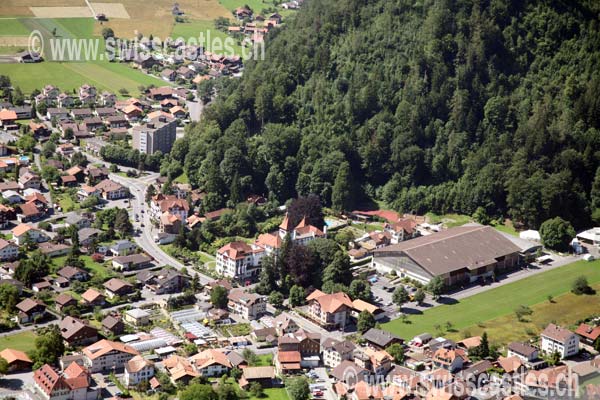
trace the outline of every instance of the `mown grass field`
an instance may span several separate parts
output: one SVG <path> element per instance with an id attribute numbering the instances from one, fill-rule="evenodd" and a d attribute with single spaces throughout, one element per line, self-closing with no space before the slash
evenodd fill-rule
<path id="1" fill-rule="evenodd" d="M 257 400 L 261 399 L 262 400 L 266 399 L 273 400 L 287 400 L 290 398 L 285 388 L 268 388 L 264 390 L 264 397 L 256 398 L 258 397 L 251 396 L 250 395 L 249 400 Z"/>
<path id="2" fill-rule="evenodd" d="M 218 53 L 220 52 L 224 52 L 224 54 L 241 54 L 241 47 L 238 42 L 226 33 L 215 28 L 214 21 L 208 20 L 190 20 L 189 22 L 179 23 L 175 23 L 171 37 L 176 38 L 182 37 L 186 40 L 193 38 L 198 41 L 202 40 L 202 42 L 215 46 L 212 50 Z M 214 40 L 218 40 L 222 47 L 221 49 L 215 48 L 219 44 Z M 211 50 L 210 46 L 206 46 L 206 50 Z M 225 46 L 232 47 L 229 51 Z"/>
<path id="3" fill-rule="evenodd" d="M 383 324 L 383 328 L 404 338 L 409 339 L 421 333 L 428 332 L 432 334 L 436 333 L 436 326 L 444 327 L 449 320 L 456 333 L 469 329 L 475 334 L 478 326 L 495 326 L 498 331 L 515 329 L 513 318 L 515 309 L 521 305 L 534 306 L 548 301 L 548 294 L 558 299 L 554 305 L 560 306 L 562 300 L 557 297 L 570 291 L 573 281 L 579 276 L 585 276 L 590 284 L 596 285 L 600 283 L 600 261 L 589 262 L 583 261 L 578 261 L 571 264 L 520 280 L 464 299 L 455 304 L 438 306 L 427 310 L 421 314 L 409 316 L 406 323 L 398 319 Z M 552 316 L 557 320 L 561 318 L 572 319 L 565 310 L 572 310 L 578 307 L 587 307 L 591 304 L 597 309 L 599 303 L 598 296 L 577 296 L 572 298 L 567 297 L 563 300 L 569 304 L 563 311 L 561 316 L 559 310 L 550 310 L 544 313 L 540 312 L 539 325 Z M 500 317 L 506 317 L 503 321 L 490 322 Z M 576 316 L 570 323 L 576 322 Z M 532 320 L 532 324 L 536 325 L 536 320 Z M 536 317 L 535 311 L 532 317 Z"/>
<path id="4" fill-rule="evenodd" d="M 9 348 L 19 350 L 26 352 L 35 349 L 34 341 L 36 337 L 35 333 L 29 331 L 25 331 L 17 334 L 1 337 L 0 340 L 0 351 L 6 348 Z"/>
<path id="5" fill-rule="evenodd" d="M 0 23 L 0 36 L 29 36 L 30 30 L 22 23 L 20 19 L 15 18 L 13 19 L 2 19 Z"/>
<path id="6" fill-rule="evenodd" d="M 133 69 L 129 65 L 118 63 L 112 63 L 105 59 L 99 59 L 94 61 L 84 62 L 45 62 L 34 64 L 0 64 L 0 74 L 9 75 L 14 86 L 19 86 L 26 94 L 47 84 L 51 83 L 63 90 L 70 91 L 86 83 L 96 86 L 100 90 L 107 90 L 118 94 L 118 90 L 123 88 L 133 95 L 139 94 L 139 85 L 147 86 L 151 84 L 160 85 L 166 82 Z M 65 18 L 57 19 L 31 18 L 22 20 L 24 25 L 31 30 L 38 29 L 46 39 L 46 44 L 54 31 L 57 38 L 77 38 L 98 39 L 94 34 L 95 21 L 89 18 Z M 104 52 L 103 41 L 99 39 L 99 55 Z"/>

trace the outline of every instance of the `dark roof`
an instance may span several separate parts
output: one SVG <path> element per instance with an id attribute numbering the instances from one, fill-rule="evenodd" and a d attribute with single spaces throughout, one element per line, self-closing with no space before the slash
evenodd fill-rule
<path id="1" fill-rule="evenodd" d="M 490 264 L 497 258 L 522 251 L 519 247 L 492 227 L 476 225 L 478 226 L 464 226 L 451 228 L 441 232 L 413 239 L 373 251 L 376 257 L 395 255 L 394 253 L 403 253 L 433 276 L 437 276 L 465 268 L 474 269 Z"/>
<path id="2" fill-rule="evenodd" d="M 389 332 L 374 328 L 371 328 L 362 335 L 363 339 L 375 344 L 381 347 L 387 347 L 390 343 L 394 341 L 399 341 L 403 339 Z"/>
<path id="3" fill-rule="evenodd" d="M 353 362 L 348 360 L 343 360 L 340 364 L 331 371 L 330 375 L 337 379 L 339 381 L 343 381 L 350 376 L 355 380 L 354 382 L 355 384 L 357 379 L 361 375 L 365 375 L 368 371 L 360 367 Z"/>
<path id="4" fill-rule="evenodd" d="M 511 351 L 523 356 L 528 357 L 532 356 L 537 350 L 536 348 L 527 344 L 522 343 L 518 342 L 513 342 L 508 345 L 508 349 Z"/>

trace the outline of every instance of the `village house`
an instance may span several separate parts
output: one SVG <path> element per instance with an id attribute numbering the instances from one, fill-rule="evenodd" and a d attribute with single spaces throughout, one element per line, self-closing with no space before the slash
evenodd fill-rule
<path id="1" fill-rule="evenodd" d="M 98 341 L 98 331 L 83 320 L 69 316 L 67 316 L 59 323 L 59 328 L 62 337 L 66 345 L 72 347 L 84 346 Z"/>
<path id="2" fill-rule="evenodd" d="M 382 350 L 388 347 L 393 344 L 402 344 L 403 340 L 399 337 L 389 332 L 379 329 L 375 328 L 371 328 L 361 335 L 363 339 L 367 344 L 376 349 Z"/>
<path id="3" fill-rule="evenodd" d="M 106 200 L 115 200 L 129 197 L 129 190 L 125 187 L 120 184 L 109 179 L 105 179 L 97 184 L 94 188 L 95 189 L 100 191 L 102 197 Z"/>
<path id="4" fill-rule="evenodd" d="M 46 314 L 46 307 L 44 303 L 38 300 L 34 300 L 30 298 L 26 298 L 16 305 L 16 308 L 18 311 L 17 319 L 19 323 L 30 323 L 43 318 Z"/>
<path id="5" fill-rule="evenodd" d="M 435 368 L 441 368 L 449 371 L 453 373 L 461 369 L 462 369 L 466 357 L 462 351 L 443 348 L 439 348 L 441 349 L 436 350 L 432 358 L 432 363 Z"/>
<path id="6" fill-rule="evenodd" d="M 125 271 L 139 269 L 147 267 L 151 265 L 152 258 L 145 254 L 131 254 L 129 255 L 113 257 L 112 261 L 112 265 L 115 270 L 120 271 Z"/>
<path id="7" fill-rule="evenodd" d="M 113 244 L 109 247 L 110 253 L 114 256 L 125 256 L 134 253 L 138 248 L 136 244 L 128 240 L 118 240 Z"/>
<path id="8" fill-rule="evenodd" d="M 0 357 L 7 361 L 8 367 L 8 372 L 27 371 L 31 369 L 33 363 L 26 353 L 15 349 L 5 348 L 0 353 Z"/>
<path id="9" fill-rule="evenodd" d="M 188 279 L 178 271 L 173 269 L 163 269 L 159 271 L 143 271 L 137 274 L 137 279 L 156 295 L 182 292 L 188 285 Z"/>
<path id="10" fill-rule="evenodd" d="M 581 323 L 578 327 L 575 332 L 579 337 L 580 341 L 588 345 L 593 346 L 597 343 L 598 339 L 600 336 L 600 327 L 596 326 L 592 326 L 585 323 Z"/>
<path id="11" fill-rule="evenodd" d="M 348 320 L 350 313 L 353 308 L 352 300 L 344 293 L 340 292 L 329 294 L 324 293 L 319 290 L 315 290 L 306 298 L 308 305 L 308 317 L 315 321 L 321 326 L 328 330 L 340 328 L 344 329 Z"/>
<path id="12" fill-rule="evenodd" d="M 70 295 L 65 293 L 61 293 L 54 298 L 54 303 L 57 310 L 62 313 L 66 307 L 74 307 L 78 305 L 77 300 Z"/>
<path id="13" fill-rule="evenodd" d="M 247 320 L 252 320 L 260 318 L 266 311 L 266 300 L 265 296 L 247 292 L 242 289 L 233 289 L 228 296 L 228 308 L 230 312 L 240 315 Z"/>
<path id="14" fill-rule="evenodd" d="M 541 334 L 541 349 L 545 354 L 550 355 L 556 352 L 560 355 L 561 359 L 567 358 L 576 355 L 579 351 L 579 336 L 567 329 L 563 328 L 551 323 L 544 330 Z"/>
<path id="15" fill-rule="evenodd" d="M 516 357 L 520 359 L 523 363 L 527 363 L 538 359 L 539 355 L 538 349 L 530 345 L 518 342 L 513 342 L 508 345 L 507 357 Z"/>
<path id="16" fill-rule="evenodd" d="M 123 333 L 125 329 L 125 326 L 120 316 L 116 315 L 109 314 L 103 319 L 101 323 L 103 332 L 109 335 L 119 335 Z"/>
<path id="17" fill-rule="evenodd" d="M 242 389 L 246 390 L 249 389 L 252 384 L 256 382 L 263 388 L 268 388 L 272 387 L 275 379 L 275 370 L 273 366 L 261 366 L 259 367 L 247 367 L 242 369 L 242 377 L 238 381 L 238 383 Z"/>
<path id="18" fill-rule="evenodd" d="M 105 295 L 93 288 L 89 288 L 87 291 L 82 294 L 82 303 L 91 307 L 100 306 L 105 305 L 106 301 Z"/>
<path id="19" fill-rule="evenodd" d="M 343 360 L 353 360 L 353 353 L 356 347 L 353 343 L 347 340 L 341 341 L 331 338 L 326 338 L 321 344 L 321 351 L 323 363 L 326 367 L 333 368 L 337 367 Z"/>
<path id="20" fill-rule="evenodd" d="M 219 377 L 229 372 L 232 367 L 231 363 L 225 354 L 219 350 L 213 349 L 207 349 L 191 357 L 190 359 L 196 370 L 202 377 Z"/>
<path id="21" fill-rule="evenodd" d="M 50 240 L 49 236 L 44 232 L 38 229 L 26 224 L 21 224 L 12 229 L 13 239 L 17 245 L 21 246 L 21 245 L 25 244 L 27 240 L 30 240 L 37 243 L 41 243 Z"/>
<path id="22" fill-rule="evenodd" d="M 123 384 L 127 387 L 133 387 L 139 384 L 144 381 L 149 381 L 154 375 L 154 364 L 141 356 L 137 355 L 130 360 L 125 364 L 125 368 L 123 376 Z"/>
<path id="23" fill-rule="evenodd" d="M 139 308 L 133 308 L 125 312 L 123 320 L 128 323 L 136 327 L 144 326 L 150 324 L 150 314 L 146 311 Z"/>
<path id="24" fill-rule="evenodd" d="M 273 324 L 278 336 L 283 336 L 283 335 L 296 332 L 299 328 L 298 324 L 286 313 L 281 313 L 273 319 Z"/>
<path id="25" fill-rule="evenodd" d="M 16 215 L 15 214 L 15 209 L 12 207 L 2 204 L 0 204 L 0 228 L 5 228 L 9 225 L 10 221 L 14 220 Z"/>
<path id="26" fill-rule="evenodd" d="M 3 239 L 0 239 L 0 261 L 11 261 L 17 259 L 19 254 L 19 248 L 16 244 L 7 241 Z"/>
<path id="27" fill-rule="evenodd" d="M 67 279 L 70 281 L 77 280 L 82 282 L 89 280 L 89 274 L 84 270 L 80 268 L 70 266 L 66 266 L 57 271 L 57 275 L 58 275 Z"/>
<path id="28" fill-rule="evenodd" d="M 126 344 L 124 344 L 103 339 L 85 348 L 82 351 L 85 358 L 85 364 L 91 373 L 96 373 L 100 372 L 104 373 L 116 370 L 122 370 L 127 362 L 140 353 Z"/>
<path id="29" fill-rule="evenodd" d="M 39 243 L 38 247 L 41 253 L 49 257 L 59 257 L 68 254 L 71 250 L 71 246 L 61 243 L 56 243 L 46 242 L 44 243 Z"/>
<path id="30" fill-rule="evenodd" d="M 124 296 L 133 293 L 134 289 L 132 284 L 117 278 L 113 278 L 108 281 L 104 283 L 105 291 L 106 295 L 110 300 L 118 296 Z"/>
<path id="31" fill-rule="evenodd" d="M 96 390 L 90 388 L 90 374 L 85 368 L 73 362 L 61 373 L 56 370 L 46 363 L 39 369 L 34 372 L 34 390 L 45 400 L 93 400 L 97 398 L 98 394 Z"/>

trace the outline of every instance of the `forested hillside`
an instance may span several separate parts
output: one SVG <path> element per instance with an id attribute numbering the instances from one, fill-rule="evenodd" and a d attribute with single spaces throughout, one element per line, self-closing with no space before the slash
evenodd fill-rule
<path id="1" fill-rule="evenodd" d="M 536 229 L 546 218 L 559 215 L 580 227 L 586 225 L 600 206 L 600 4 L 594 0 L 533 1 L 507 0 L 474 1 L 426 0 L 308 0 L 306 5 L 286 27 L 270 34 L 265 61 L 247 63 L 243 79 L 217 82 L 219 97 L 206 112 L 206 120 L 190 129 L 187 138 L 177 143 L 165 168 L 173 172 L 183 167 L 191 182 L 207 191 L 206 208 L 213 209 L 240 200 L 245 193 L 264 193 L 279 201 L 310 193 L 319 194 L 324 204 L 348 210 L 370 200 L 382 200 L 397 211 L 474 213 L 480 205 L 493 217 L 510 217 Z"/>

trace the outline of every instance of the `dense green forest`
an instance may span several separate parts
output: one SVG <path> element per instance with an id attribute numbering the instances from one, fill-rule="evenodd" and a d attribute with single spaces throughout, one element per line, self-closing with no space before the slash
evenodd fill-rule
<path id="1" fill-rule="evenodd" d="M 206 111 L 204 121 L 191 127 L 185 139 L 178 141 L 163 168 L 174 172 L 183 169 L 192 183 L 209 192 L 204 205 L 211 210 L 242 199 L 246 193 L 263 193 L 280 202 L 299 195 L 318 194 L 325 205 L 347 210 L 379 199 L 400 212 L 457 212 L 471 214 L 480 206 L 492 217 L 509 217 L 535 229 L 549 217 L 561 216 L 579 228 L 600 219 L 600 190 L 600 2 L 593 0 L 533 1 L 507 0 L 310 0 L 286 26 L 269 34 L 265 61 L 247 62 L 243 78 L 205 83 L 218 92 L 218 97 Z"/>

